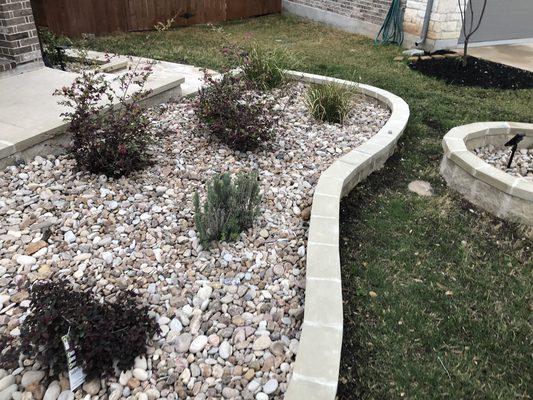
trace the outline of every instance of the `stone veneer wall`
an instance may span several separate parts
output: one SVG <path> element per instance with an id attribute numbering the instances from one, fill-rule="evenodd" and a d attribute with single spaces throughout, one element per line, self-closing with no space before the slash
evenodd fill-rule
<path id="1" fill-rule="evenodd" d="M 30 0 L 0 0 L 0 74 L 17 67 L 17 72 L 34 68 L 42 65 L 40 46 L 31 6 Z"/>
<path id="2" fill-rule="evenodd" d="M 429 50 L 435 50 L 453 47 L 457 45 L 462 26 L 461 17 L 457 0 L 434 0 L 425 48 Z M 427 0 L 406 0 L 404 16 L 404 30 L 409 43 L 420 36 L 426 11 Z"/>

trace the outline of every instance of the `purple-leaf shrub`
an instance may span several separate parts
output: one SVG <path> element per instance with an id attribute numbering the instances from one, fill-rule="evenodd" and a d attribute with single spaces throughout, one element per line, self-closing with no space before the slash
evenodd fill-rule
<path id="1" fill-rule="evenodd" d="M 195 112 L 203 127 L 212 135 L 230 147 L 240 151 L 247 151 L 256 149 L 260 145 L 272 140 L 275 134 L 274 129 L 276 121 L 276 113 L 274 109 L 275 102 L 271 97 L 257 92 L 248 80 L 226 73 L 222 79 L 216 79 L 206 73 L 206 87 L 200 90 L 195 107 Z"/>
<path id="2" fill-rule="evenodd" d="M 146 165 L 149 161 L 149 147 L 153 140 L 149 127 L 149 121 L 140 102 L 149 95 L 150 91 L 145 89 L 145 85 L 152 72 L 152 64 L 142 68 L 138 62 L 135 67 L 112 81 L 107 80 L 104 74 L 92 71 L 83 71 L 70 86 L 56 91 L 55 95 L 63 96 L 64 100 L 58 102 L 71 110 L 62 114 L 70 124 L 68 131 L 72 137 L 70 151 L 80 168 L 95 173 L 115 177 L 123 176 Z"/>

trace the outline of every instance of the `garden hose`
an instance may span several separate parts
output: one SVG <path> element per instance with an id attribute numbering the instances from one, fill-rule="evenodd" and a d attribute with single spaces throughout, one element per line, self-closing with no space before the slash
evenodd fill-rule
<path id="1" fill-rule="evenodd" d="M 389 10 L 382 26 L 376 37 L 375 42 L 376 45 L 381 44 L 390 44 L 394 43 L 400 45 L 402 44 L 404 38 L 403 27 L 403 14 L 401 4 L 401 0 L 393 0 Z"/>

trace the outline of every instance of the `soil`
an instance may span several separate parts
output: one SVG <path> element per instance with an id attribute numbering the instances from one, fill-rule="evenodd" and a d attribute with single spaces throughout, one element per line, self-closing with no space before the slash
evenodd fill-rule
<path id="1" fill-rule="evenodd" d="M 452 58 L 446 58 L 423 60 L 420 59 L 409 64 L 410 68 L 428 76 L 434 77 L 442 80 L 449 84 L 474 87 L 502 89 L 528 89 L 533 88 L 533 73 L 505 65 L 473 57 L 469 57 L 467 66 L 463 68 L 462 61 L 462 57 Z"/>

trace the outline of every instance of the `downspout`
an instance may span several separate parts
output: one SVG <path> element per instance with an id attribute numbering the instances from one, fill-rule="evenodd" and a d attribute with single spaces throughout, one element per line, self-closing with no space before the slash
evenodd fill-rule
<path id="1" fill-rule="evenodd" d="M 423 24 L 419 42 L 415 42 L 415 46 L 418 47 L 424 44 L 426 40 L 428 32 L 429 24 L 431 17 L 432 10 L 433 4 L 433 0 L 427 0 L 426 10 L 423 23 Z"/>

